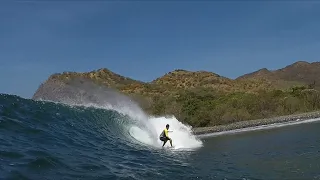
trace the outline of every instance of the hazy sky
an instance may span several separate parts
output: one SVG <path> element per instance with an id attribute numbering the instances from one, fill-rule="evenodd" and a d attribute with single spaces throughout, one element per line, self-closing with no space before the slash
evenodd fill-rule
<path id="1" fill-rule="evenodd" d="M 320 60 L 320 4 L 315 1 L 291 1 L 255 3 L 251 1 L 245 1 L 241 2 L 233 1 L 226 2 L 212 1 L 193 2 L 189 1 L 162 2 L 158 1 L 150 2 L 109 1 L 105 2 L 100 1 L 90 2 L 70 1 L 62 2 L 18 1 L 14 2 L 0 1 L 0 93 L 15 94 L 23 97 L 30 98 L 41 83 L 45 81 L 51 74 L 66 71 L 85 72 L 105 67 L 119 74 L 143 81 L 150 81 L 174 69 L 203 70 L 214 72 L 226 77 L 233 78 L 265 67 L 271 70 L 281 68 L 296 61 L 301 60 L 312 62 Z"/>

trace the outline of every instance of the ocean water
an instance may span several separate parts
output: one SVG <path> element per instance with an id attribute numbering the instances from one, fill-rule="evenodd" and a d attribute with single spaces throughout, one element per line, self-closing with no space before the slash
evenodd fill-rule
<path id="1" fill-rule="evenodd" d="M 99 106 L 91 104 L 74 105 L 24 99 L 12 95 L 0 94 L 0 179 L 140 179 L 278 179 L 320 179 L 320 123 L 316 120 L 305 123 L 275 128 L 266 128 L 255 131 L 221 133 L 210 136 L 196 136 L 192 134 L 191 127 L 180 122 L 174 117 L 150 117 L 138 109 L 130 106 Z M 169 143 L 162 149 L 158 136 L 168 122 L 170 125 L 171 135 L 175 148 L 168 148 Z"/>

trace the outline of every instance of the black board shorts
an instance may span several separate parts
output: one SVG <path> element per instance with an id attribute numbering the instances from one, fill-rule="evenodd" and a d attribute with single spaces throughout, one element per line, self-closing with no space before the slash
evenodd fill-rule
<path id="1" fill-rule="evenodd" d="M 171 140 L 169 138 L 165 137 L 160 137 L 161 142 L 162 141 L 166 141 Z"/>

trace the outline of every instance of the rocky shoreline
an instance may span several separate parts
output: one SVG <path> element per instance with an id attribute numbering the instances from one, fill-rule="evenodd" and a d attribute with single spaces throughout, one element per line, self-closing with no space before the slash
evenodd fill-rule
<path id="1" fill-rule="evenodd" d="M 316 112 L 311 112 L 299 114 L 295 114 L 270 118 L 261 119 L 244 121 L 234 123 L 225 125 L 222 125 L 210 127 L 205 127 L 193 128 L 193 133 L 196 135 L 207 134 L 211 133 L 227 131 L 232 130 L 245 128 L 249 127 L 253 127 L 277 123 L 281 123 L 293 121 L 310 119 L 319 118 L 320 118 L 320 111 L 314 111 Z"/>

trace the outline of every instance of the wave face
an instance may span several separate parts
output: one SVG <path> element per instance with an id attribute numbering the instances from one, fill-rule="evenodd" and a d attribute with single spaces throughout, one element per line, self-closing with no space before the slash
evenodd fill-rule
<path id="1" fill-rule="evenodd" d="M 109 179 L 125 178 L 132 179 L 143 179 L 147 177 L 167 177 L 165 172 L 170 158 L 170 164 L 182 164 L 177 156 L 195 151 L 202 146 L 202 142 L 191 133 L 191 127 L 183 124 L 174 117 L 149 117 L 128 97 L 109 90 L 108 99 L 102 92 L 94 94 L 100 101 L 95 101 L 65 98 L 56 99 L 57 102 L 23 99 L 16 96 L 0 94 L 0 165 L 0 176 L 5 178 L 36 179 L 50 178 L 55 179 L 94 179 L 98 177 Z M 171 149 L 161 147 L 163 143 L 157 138 L 168 122 L 172 131 L 168 136 L 172 137 L 175 148 Z M 169 142 L 165 145 L 169 147 Z"/>
<path id="2" fill-rule="evenodd" d="M 290 179 L 320 179 L 319 164 L 320 135 L 318 131 L 320 127 L 320 122 L 316 120 L 308 120 L 313 122 L 279 128 L 272 128 L 259 131 L 252 131 L 245 133 L 227 133 L 221 136 L 199 140 L 190 133 L 190 127 L 183 124 L 173 117 L 149 117 L 132 101 L 121 95 L 114 93 L 111 98 L 114 102 L 102 104 L 102 95 L 99 99 L 100 104 L 96 102 L 74 101 L 70 98 L 66 101 L 61 98 L 59 102 L 37 101 L 20 98 L 16 96 L 0 94 L 0 179 L 113 179 L 161 179 L 268 179 L 282 179 L 286 177 Z M 170 135 L 176 148 L 162 148 L 158 136 L 167 122 L 173 131 Z"/>

